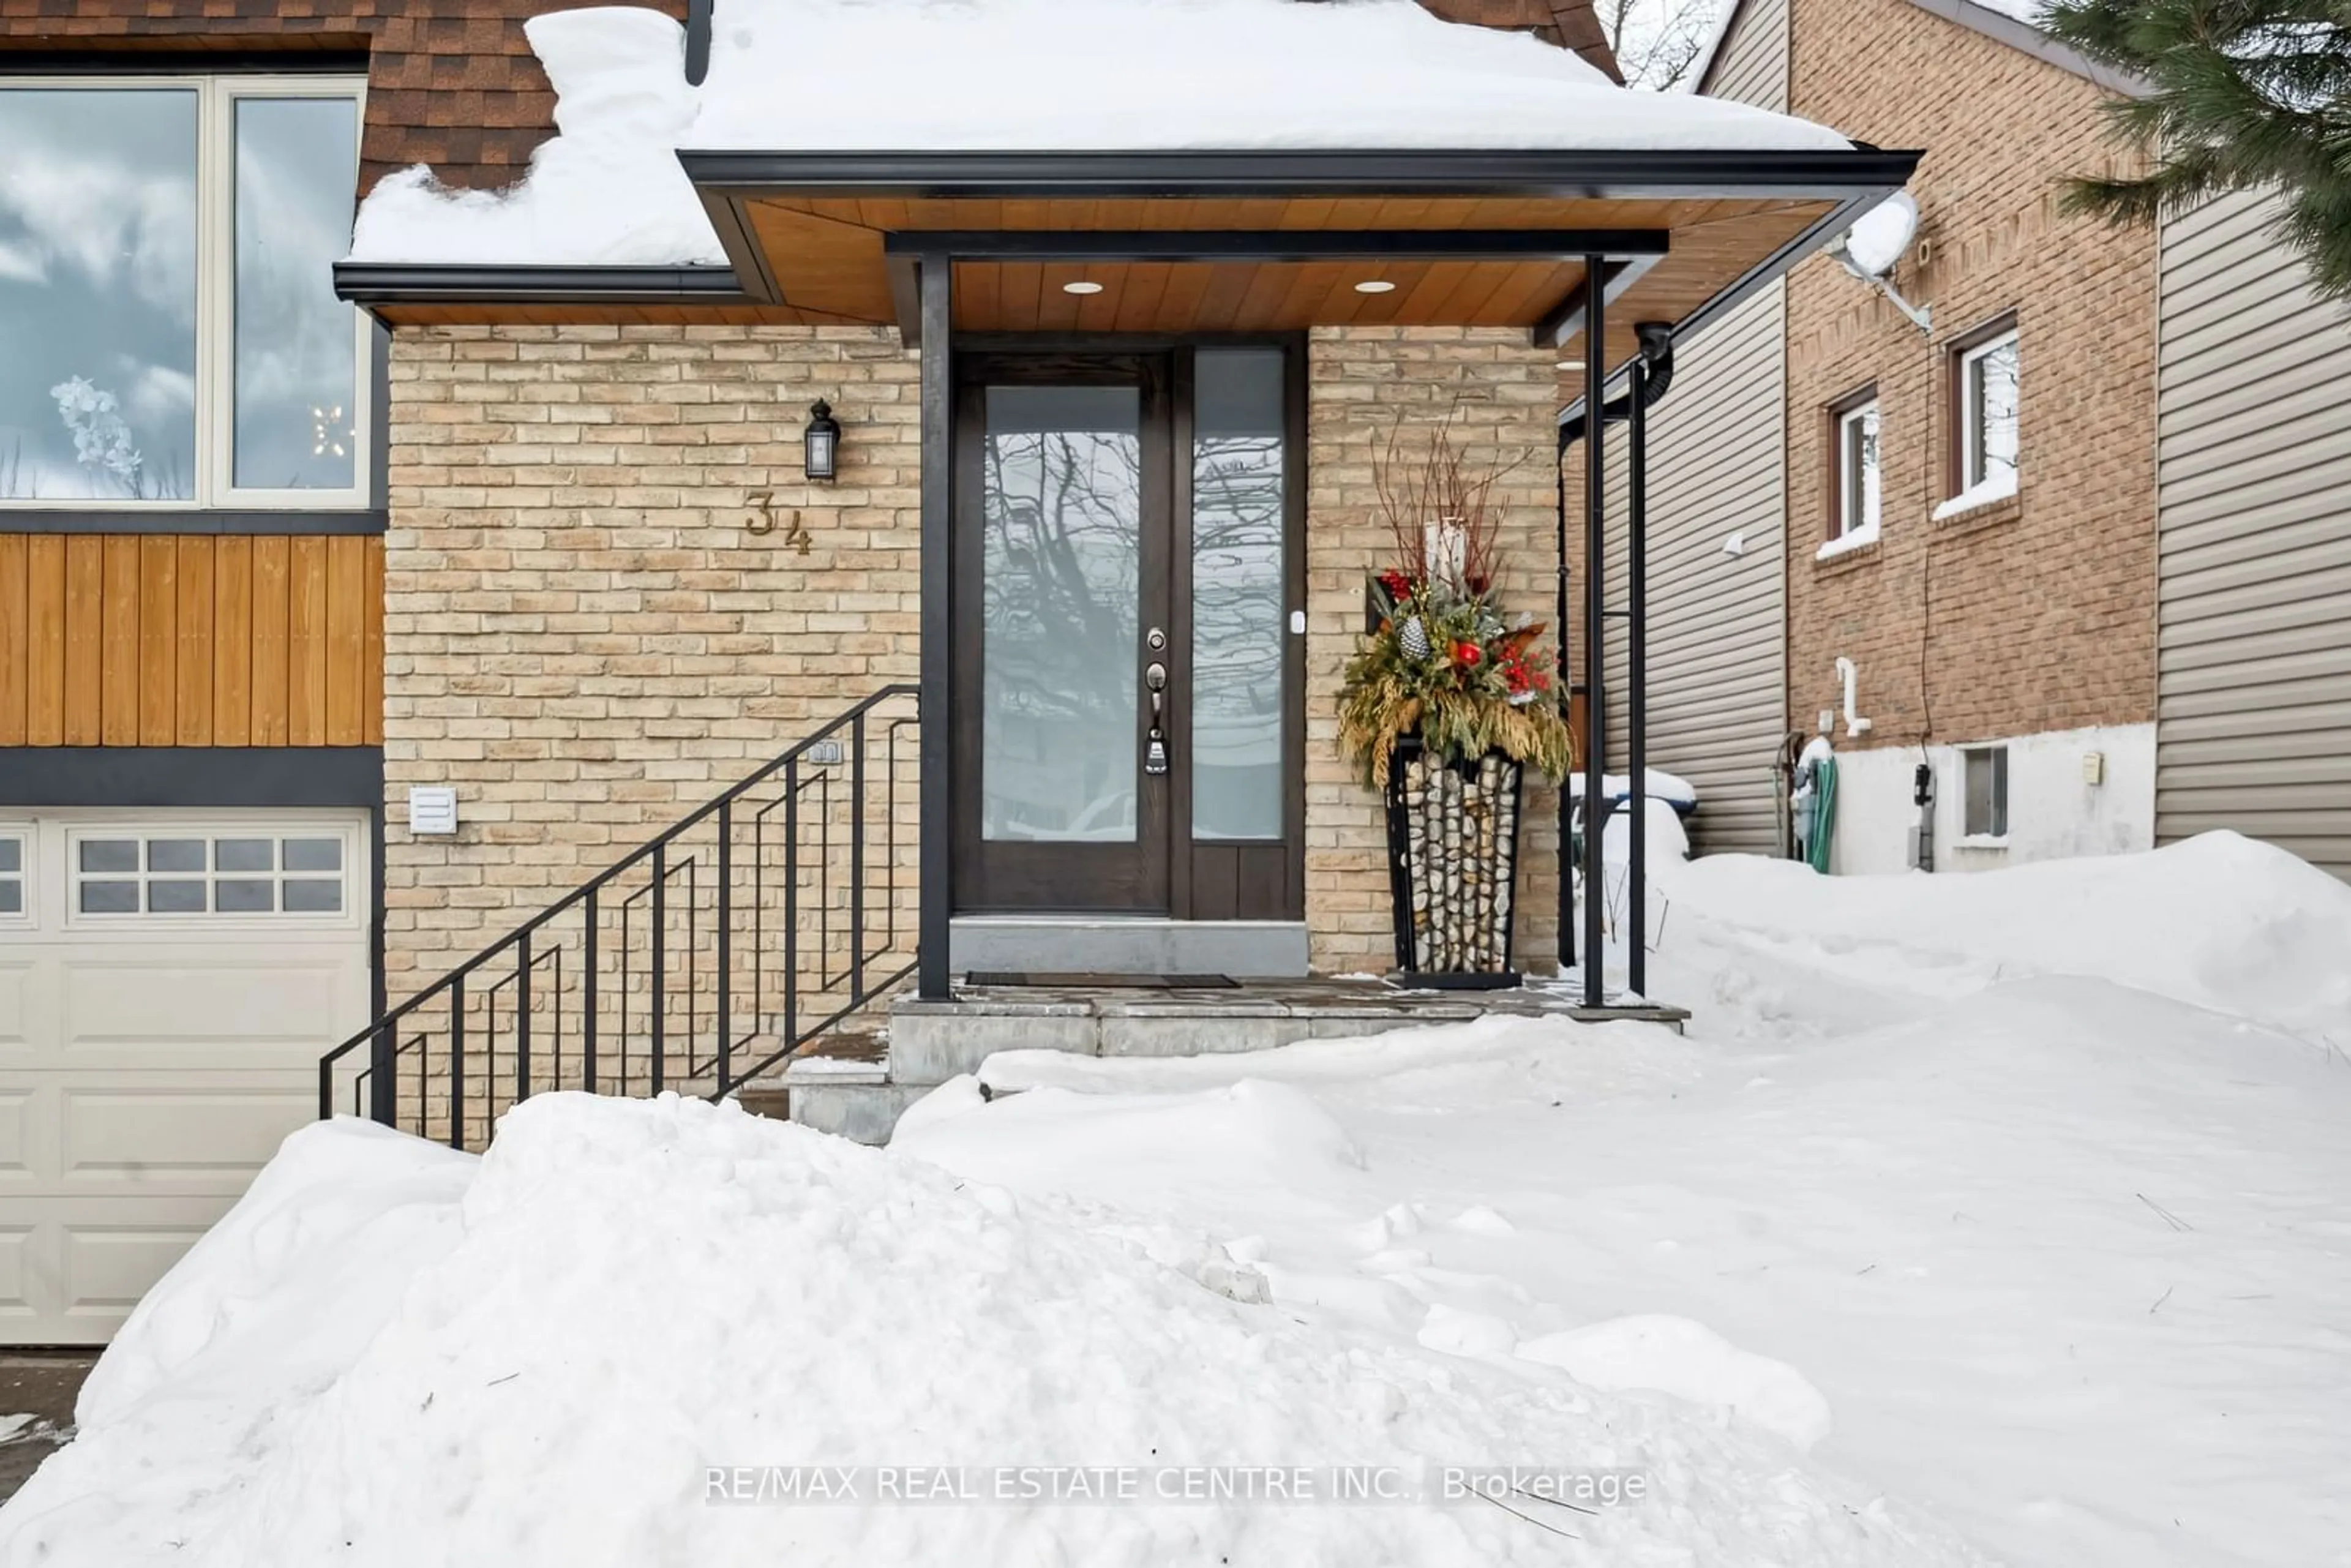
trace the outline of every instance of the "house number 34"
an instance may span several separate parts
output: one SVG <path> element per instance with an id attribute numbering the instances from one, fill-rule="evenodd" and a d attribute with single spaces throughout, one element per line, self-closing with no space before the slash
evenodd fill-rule
<path id="1" fill-rule="evenodd" d="M 757 536 L 764 536 L 773 533 L 778 525 L 771 490 L 750 492 L 748 499 L 758 507 L 757 515 L 747 524 L 748 531 Z M 799 509 L 792 508 L 780 542 L 791 547 L 801 556 L 809 555 L 812 545 L 812 536 L 804 522 Z"/>

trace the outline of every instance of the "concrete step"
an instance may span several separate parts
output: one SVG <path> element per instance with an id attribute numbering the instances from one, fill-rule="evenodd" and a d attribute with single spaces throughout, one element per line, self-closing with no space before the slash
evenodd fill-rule
<path id="1" fill-rule="evenodd" d="M 1489 991 L 1413 990 L 1378 981 L 1318 978 L 1252 982 L 1230 988 L 960 987 L 948 1000 L 927 1000 L 904 993 L 891 1004 L 888 1079 L 895 1085 L 935 1085 L 976 1071 L 991 1054 L 1012 1050 L 1045 1050 L 1095 1056 L 1181 1056 L 1258 1051 L 1308 1040 L 1366 1037 L 1402 1029 L 1468 1021 L 1491 1013 L 1574 1018 L 1584 1021 L 1632 1018 L 1677 1028 L 1687 1014 L 1678 1008 L 1641 1006 L 1588 1011 L 1556 990 L 1537 987 Z"/>
<path id="2" fill-rule="evenodd" d="M 1221 974 L 1235 977 L 1303 977 L 1308 971 L 1308 936 L 1303 921 L 1185 921 L 1151 917 L 957 916 L 950 925 L 949 967 L 957 976 L 975 971 L 1029 971 L 1159 975 Z"/>

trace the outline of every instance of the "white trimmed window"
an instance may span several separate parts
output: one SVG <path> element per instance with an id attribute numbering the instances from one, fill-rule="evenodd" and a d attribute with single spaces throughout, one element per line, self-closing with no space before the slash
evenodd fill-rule
<path id="1" fill-rule="evenodd" d="M 1963 753 L 1963 834 L 1968 840 L 2003 841 L 2008 833 L 2009 753 L 2005 746 L 1965 749 Z"/>
<path id="2" fill-rule="evenodd" d="M 162 915 L 244 917 L 341 916 L 350 909 L 349 873 L 356 847 L 350 833 L 323 830 L 284 832 L 173 829 L 148 833 L 97 829 L 70 835 L 72 911 L 77 917 Z"/>
<path id="3" fill-rule="evenodd" d="M 1839 409 L 1834 415 L 1836 492 L 1831 539 L 1876 536 L 1881 517 L 1880 447 L 1880 409 L 1874 396 Z"/>
<path id="4" fill-rule="evenodd" d="M 1959 423 L 1960 442 L 1959 482 L 1961 492 L 1998 486 L 2003 479 L 2012 486 L 2020 454 L 2019 387 L 2019 338 L 2012 327 L 1962 352 L 1958 372 Z"/>
<path id="5" fill-rule="evenodd" d="M 337 508 L 369 503 L 369 331 L 361 315 L 332 296 L 331 264 L 349 250 L 360 123 L 360 82 L 350 78 L 147 77 L 7 78 L 0 89 L 0 507 Z"/>

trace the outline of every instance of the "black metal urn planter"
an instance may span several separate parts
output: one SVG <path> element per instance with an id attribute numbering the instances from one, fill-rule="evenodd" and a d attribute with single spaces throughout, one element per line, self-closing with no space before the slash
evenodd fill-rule
<path id="1" fill-rule="evenodd" d="M 1366 583 L 1368 629 L 1342 674 L 1337 711 L 1339 746 L 1362 781 L 1384 798 L 1398 977 L 1416 986 L 1488 988 L 1517 985 L 1510 955 L 1522 790 L 1527 769 L 1558 780 L 1573 762 L 1559 663 L 1533 616 L 1505 614 L 1498 587 L 1507 575 L 1487 497 L 1504 471 L 1468 472 L 1453 441 L 1450 416 L 1430 437 L 1426 458 L 1406 460 L 1400 423 L 1374 470 L 1381 507 L 1395 539 L 1395 562 Z"/>
<path id="2" fill-rule="evenodd" d="M 1413 984 L 1445 988 L 1501 988 L 1520 983 L 1510 961 L 1523 766 L 1499 750 L 1452 763 L 1431 757 L 1415 735 L 1399 738 L 1390 759 L 1385 794 L 1397 971 Z"/>

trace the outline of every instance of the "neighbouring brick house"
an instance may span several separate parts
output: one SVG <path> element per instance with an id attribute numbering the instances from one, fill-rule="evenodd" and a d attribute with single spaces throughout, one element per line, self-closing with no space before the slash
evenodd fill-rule
<path id="1" fill-rule="evenodd" d="M 1656 413 L 1651 483 L 1660 559 L 1652 758 L 1701 780 L 1700 848 L 1777 850 L 1775 764 L 1832 710 L 1840 775 L 1833 869 L 1889 872 L 1915 863 L 1917 768 L 1933 773 L 1933 866 L 1973 870 L 2048 856 L 2137 849 L 2212 828 L 2240 828 L 2351 873 L 2351 712 L 2337 692 L 2351 658 L 2344 589 L 2328 570 L 2351 523 L 2343 496 L 2351 444 L 2329 414 L 2351 384 L 2351 334 L 2284 250 L 2260 232 L 2271 209 L 2248 196 L 2133 231 L 2058 212 L 2061 180 L 2110 164 L 2107 105 L 2128 89 L 2014 16 L 1965 0 L 1742 0 L 1730 13 L 1698 89 L 1837 124 L 1869 141 L 1928 149 L 1909 188 L 1918 219 L 1890 280 L 1931 328 L 1829 256 L 1800 264 L 1774 294 L 1679 347 L 1703 379 Z M 1845 660 L 1862 733 L 1845 721 Z"/>
<path id="2" fill-rule="evenodd" d="M 416 3 L 350 15 L 0 0 L 0 328 L 32 346 L 1 373 L 0 931 L 37 1174 L 0 1211 L 19 1251 L 7 1337 L 100 1338 L 319 1095 L 466 1145 L 516 1096 L 546 1087 L 725 1089 L 906 978 L 930 1002 L 965 968 L 1300 976 L 1386 967 L 1394 950 L 1384 807 L 1339 764 L 1332 698 L 1388 545 L 1374 475 L 1390 435 L 1450 425 L 1474 461 L 1499 465 L 1506 603 L 1548 612 L 1564 519 L 1551 467 L 1561 355 L 1625 364 L 1637 322 L 1691 322 L 1759 287 L 1900 184 L 1914 162 L 1785 118 L 1624 92 L 1586 4 L 1552 0 L 1389 0 L 1345 7 L 1235 0 L 1207 11 L 1239 35 L 1186 36 L 1168 7 L 1138 7 L 1059 79 L 979 6 L 739 0 L 737 16 L 624 8 L 553 16 Z M 1528 967 L 1559 951 L 1555 795 L 1530 789 L 1512 911 Z"/>

